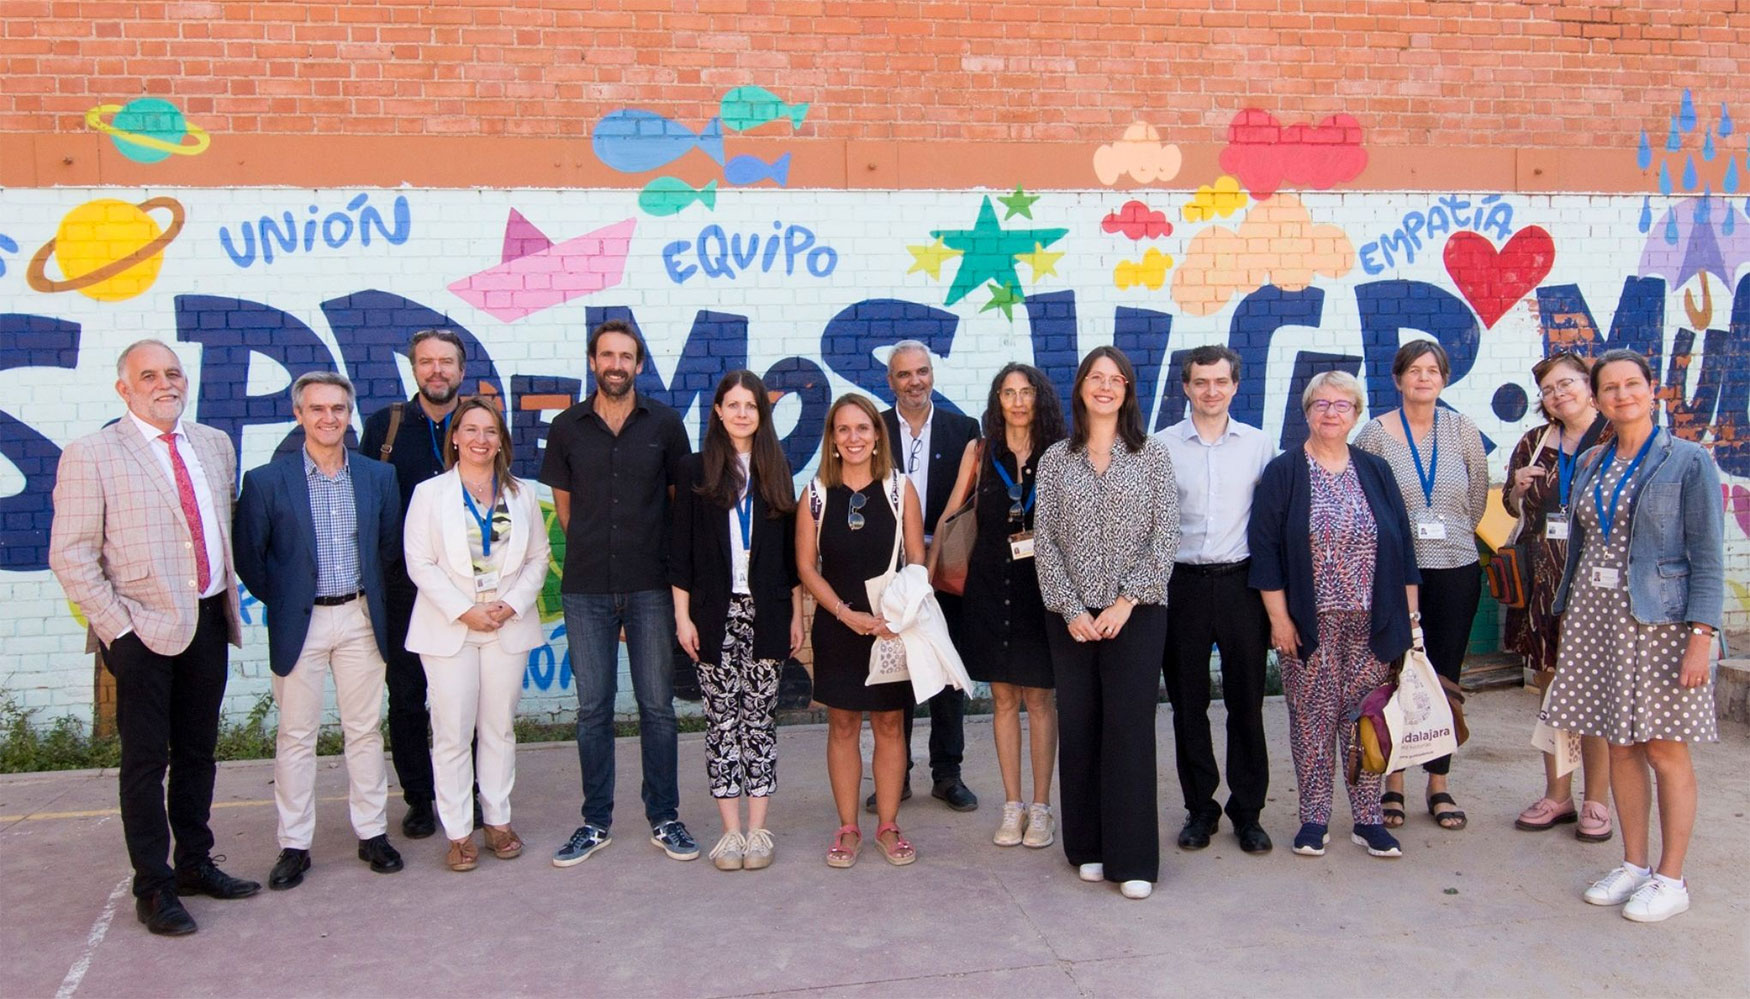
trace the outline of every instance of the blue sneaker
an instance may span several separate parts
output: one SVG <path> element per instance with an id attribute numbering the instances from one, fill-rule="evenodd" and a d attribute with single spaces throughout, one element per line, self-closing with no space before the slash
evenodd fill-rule
<path id="1" fill-rule="evenodd" d="M 1306 856 L 1321 856 L 1325 854 L 1325 848 L 1329 840 L 1327 825 L 1308 822 L 1303 824 L 1293 841 L 1292 850 L 1295 854 Z"/>
<path id="2" fill-rule="evenodd" d="M 1371 856 L 1383 858 L 1400 858 L 1402 854 L 1399 843 L 1386 829 L 1382 824 L 1358 824 L 1353 825 L 1352 840 L 1355 844 L 1365 846 Z"/>
<path id="3" fill-rule="evenodd" d="M 670 820 L 658 824 L 652 828 L 651 842 L 662 849 L 672 859 L 685 861 L 695 860 L 700 854 L 700 849 L 684 825 L 678 820 Z"/>
<path id="4" fill-rule="evenodd" d="M 611 837 L 606 829 L 586 823 L 576 829 L 568 841 L 555 852 L 552 861 L 554 866 L 562 868 L 573 866 L 582 862 L 594 853 L 610 844 Z"/>

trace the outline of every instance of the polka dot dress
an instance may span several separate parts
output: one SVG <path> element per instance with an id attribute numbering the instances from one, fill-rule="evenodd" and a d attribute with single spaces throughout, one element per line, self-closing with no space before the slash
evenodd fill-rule
<path id="1" fill-rule="evenodd" d="M 1631 615 L 1627 566 L 1633 509 L 1641 484 L 1637 478 L 1623 492 L 1607 543 L 1590 497 L 1576 504 L 1577 539 L 1583 546 L 1563 618 L 1556 674 L 1550 693 L 1551 726 L 1604 738 L 1614 745 L 1633 745 L 1657 739 L 1690 743 L 1718 741 L 1712 682 L 1688 689 L 1679 684 L 1681 658 L 1688 639 L 1684 623 L 1643 625 Z M 1605 475 L 1604 501 L 1628 466 L 1631 456 L 1620 456 Z M 1613 570 L 1619 585 L 1609 588 L 1593 583 L 1599 569 L 1608 576 Z"/>

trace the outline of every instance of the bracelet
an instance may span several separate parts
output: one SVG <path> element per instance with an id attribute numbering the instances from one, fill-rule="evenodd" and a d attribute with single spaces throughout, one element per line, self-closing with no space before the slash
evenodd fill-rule
<path id="1" fill-rule="evenodd" d="M 1715 633 L 1713 629 L 1703 625 L 1692 625 L 1690 629 L 1691 635 L 1699 637 L 1712 638 Z"/>
<path id="2" fill-rule="evenodd" d="M 1419 623 L 1422 619 L 1422 614 L 1418 611 L 1412 611 L 1409 616 L 1412 623 Z"/>
<path id="3" fill-rule="evenodd" d="M 842 612 L 847 606 L 845 601 L 839 598 L 837 607 L 833 613 L 836 618 L 842 620 Z"/>

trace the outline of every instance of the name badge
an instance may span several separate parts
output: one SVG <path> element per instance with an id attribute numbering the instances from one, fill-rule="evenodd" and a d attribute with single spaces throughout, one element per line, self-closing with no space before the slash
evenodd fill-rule
<path id="1" fill-rule="evenodd" d="M 1567 541 L 1569 538 L 1570 524 L 1565 514 L 1551 514 L 1546 521 L 1546 540 L 1555 541 Z"/>
<path id="2" fill-rule="evenodd" d="M 1417 540 L 1445 540 L 1447 536 L 1446 527 L 1442 521 L 1420 521 L 1415 525 Z"/>
<path id="3" fill-rule="evenodd" d="M 749 550 L 736 546 L 732 552 L 732 591 L 749 591 Z"/>
<path id="4" fill-rule="evenodd" d="M 1619 570 L 1613 567 L 1595 567 L 1592 571 L 1592 585 L 1599 588 L 1612 589 L 1617 589 L 1621 586 Z"/>
<path id="5" fill-rule="evenodd" d="M 1034 536 L 1032 531 L 1021 531 L 1009 536 L 1009 543 L 1012 561 L 1019 561 L 1034 558 Z"/>
<path id="6" fill-rule="evenodd" d="M 474 576 L 474 585 L 477 596 L 483 593 L 494 591 L 498 588 L 500 575 L 499 571 L 494 570 L 483 572 L 477 572 Z"/>

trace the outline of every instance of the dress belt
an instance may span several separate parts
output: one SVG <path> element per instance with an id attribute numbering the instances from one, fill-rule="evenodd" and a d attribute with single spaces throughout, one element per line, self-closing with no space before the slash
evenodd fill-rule
<path id="1" fill-rule="evenodd" d="M 1175 563 L 1174 572 L 1202 576 L 1219 576 L 1246 570 L 1249 566 L 1251 560 L 1247 558 L 1236 562 L 1220 563 Z"/>
<path id="2" fill-rule="evenodd" d="M 329 607 L 343 605 L 364 596 L 364 591 L 360 590 L 352 593 L 335 596 L 319 596 L 314 599 L 314 605 Z"/>

